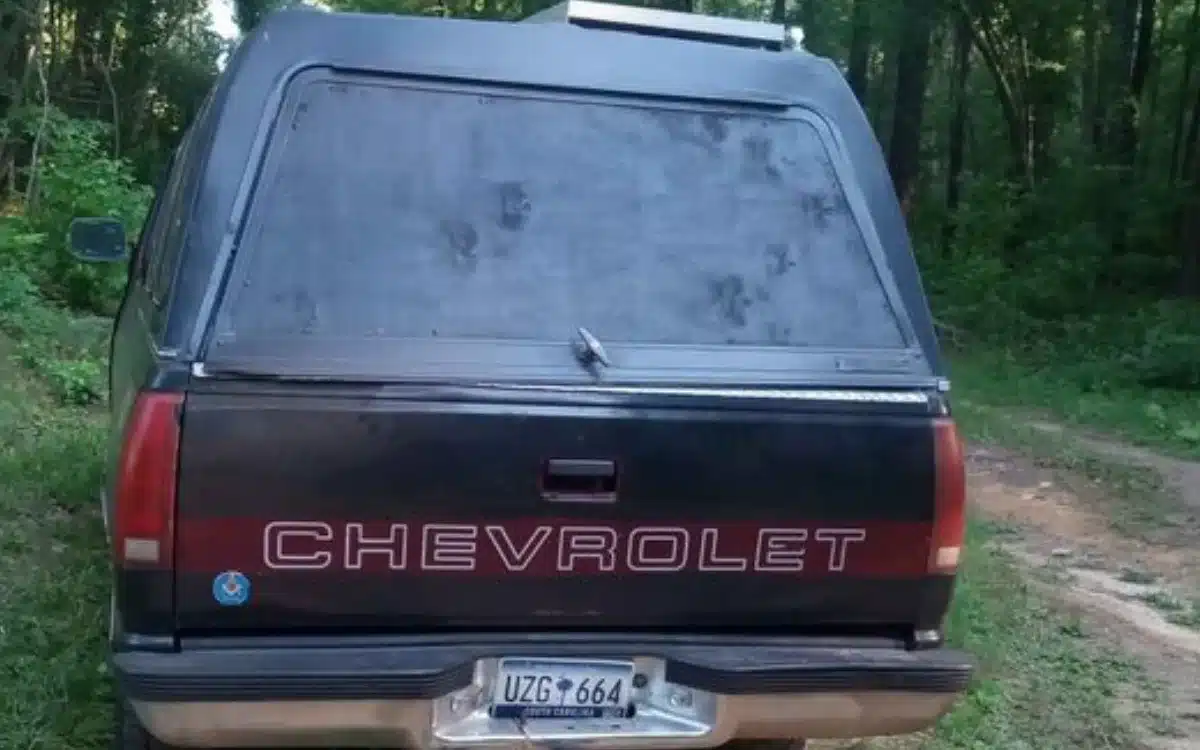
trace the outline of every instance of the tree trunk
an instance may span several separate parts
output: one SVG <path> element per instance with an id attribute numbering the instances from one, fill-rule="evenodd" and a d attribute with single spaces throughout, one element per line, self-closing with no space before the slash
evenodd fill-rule
<path id="1" fill-rule="evenodd" d="M 1196 90 L 1191 106 L 1190 119 L 1182 148 L 1181 173 L 1190 180 L 1186 201 L 1181 207 L 1177 218 L 1176 229 L 1181 262 L 1180 289 L 1186 295 L 1200 298 L 1200 159 L 1197 152 L 1200 145 L 1200 89 Z M 1188 41 L 1194 45 L 1199 41 L 1194 37 Z"/>
<path id="2" fill-rule="evenodd" d="M 1114 55 L 1113 73 L 1127 72 L 1126 83 L 1115 88 L 1122 95 L 1115 103 L 1110 123 L 1113 129 L 1109 138 L 1112 164 L 1120 168 L 1117 199 L 1107 206 L 1109 236 L 1114 255 L 1125 252 L 1131 211 L 1126 197 L 1133 184 L 1138 142 L 1138 109 L 1149 66 L 1154 23 L 1155 0 L 1112 0 L 1112 7 L 1121 12 L 1113 17 Z M 1136 38 L 1133 32 L 1135 19 L 1137 23 Z"/>
<path id="3" fill-rule="evenodd" d="M 1200 90 L 1197 90 L 1193 103 L 1183 152 L 1182 163 L 1183 173 L 1194 177 L 1198 161 L 1197 154 L 1198 140 L 1200 140 Z"/>
<path id="4" fill-rule="evenodd" d="M 1163 64 L 1168 55 L 1176 52 L 1176 46 L 1167 42 L 1170 37 L 1170 20 L 1175 17 L 1180 5 L 1180 0 L 1163 0 L 1156 14 L 1154 37 L 1155 52 L 1151 57 L 1147 75 L 1147 89 L 1143 96 L 1145 102 L 1139 124 L 1142 132 L 1148 135 L 1147 125 L 1161 122 L 1161 97 L 1164 80 Z M 1154 166 L 1157 157 L 1161 156 L 1160 140 L 1154 140 L 1155 148 L 1140 148 L 1138 154 L 1137 173 L 1144 178 Z M 1156 180 L 1162 178 L 1155 175 Z"/>
<path id="5" fill-rule="evenodd" d="M 1190 90 L 1194 75 L 1198 48 L 1200 48 L 1200 0 L 1194 0 L 1185 43 L 1185 50 L 1180 85 L 1177 94 L 1177 105 L 1169 171 L 1169 182 L 1174 185 L 1179 178 L 1184 141 L 1185 130 L 1188 126 L 1187 117 Z"/>
<path id="6" fill-rule="evenodd" d="M 805 42 L 805 48 L 818 54 L 823 54 L 823 46 L 824 38 L 819 27 L 818 19 L 817 0 L 800 0 L 798 24 L 802 30 Z"/>
<path id="7" fill-rule="evenodd" d="M 787 17 L 787 5 L 786 0 L 773 0 L 772 5 L 771 17 L 771 22 L 777 24 L 782 24 L 786 23 Z M 804 32 L 807 36 L 808 30 L 803 28 Z"/>
<path id="8" fill-rule="evenodd" d="M 1056 116 L 1067 100 L 1064 53 L 1068 45 L 1067 37 L 1056 33 L 1063 26 L 1053 23 L 1053 19 L 1043 17 L 1029 34 L 1029 52 L 1031 59 L 1025 84 L 1028 128 L 1029 132 L 1029 161 L 1034 179 L 1043 180 L 1054 171 L 1054 160 L 1051 146 L 1056 124 Z"/>
<path id="9" fill-rule="evenodd" d="M 1139 152 L 1141 132 L 1146 126 L 1145 97 L 1147 82 L 1154 63 L 1155 52 L 1154 47 L 1156 22 L 1157 0 L 1141 0 L 1139 12 L 1138 34 L 1130 80 L 1130 94 L 1129 103 L 1131 119 L 1129 124 L 1124 156 L 1125 162 L 1131 169 L 1135 168 Z"/>
<path id="10" fill-rule="evenodd" d="M 869 7 L 868 0 L 854 0 L 851 21 L 851 33 L 848 49 L 848 71 L 847 76 L 849 84 L 864 109 L 867 103 L 869 58 L 871 48 Z"/>
<path id="11" fill-rule="evenodd" d="M 27 76 L 29 17 L 23 5 L 0 10 L 0 64 L 5 80 L 0 90 L 0 112 L 7 118 L 23 101 L 23 82 Z M 21 138 L 9 128 L 0 135 L 0 163 L 3 167 L 4 183 L 0 185 L 0 198 L 7 199 L 15 192 L 18 172 L 16 152 L 20 147 Z"/>
<path id="12" fill-rule="evenodd" d="M 76 9 L 72 33 L 68 63 L 68 75 L 72 84 L 67 92 L 70 96 L 72 106 L 64 108 L 70 115 L 94 118 L 100 115 L 96 70 L 94 63 L 98 55 L 98 43 L 103 11 L 91 3 L 84 3 Z"/>
<path id="13" fill-rule="evenodd" d="M 1107 10 L 1110 31 L 1106 54 L 1106 64 L 1101 88 L 1103 92 L 1101 97 L 1107 108 L 1104 125 L 1104 138 L 1108 155 L 1112 163 L 1119 165 L 1132 165 L 1132 148 L 1136 147 L 1134 130 L 1135 106 L 1131 88 L 1134 62 L 1137 19 L 1139 2 L 1153 2 L 1153 0 L 1108 0 Z"/>
<path id="14" fill-rule="evenodd" d="M 901 43 L 897 60 L 897 79 L 889 155 L 889 166 L 896 191 L 903 205 L 908 208 L 919 172 L 920 145 L 924 99 L 929 63 L 929 52 L 937 5 L 936 0 L 904 0 Z"/>
<path id="15" fill-rule="evenodd" d="M 1131 99 L 1136 107 L 1144 92 L 1153 60 L 1154 46 L 1154 34 L 1156 23 L 1155 17 L 1157 8 L 1157 0 L 1141 0 L 1140 4 L 1137 40 L 1130 77 L 1130 87 Z"/>
<path id="16" fill-rule="evenodd" d="M 1081 85 L 1081 131 L 1088 144 L 1096 151 L 1101 147 L 1103 129 L 1101 112 L 1097 90 L 1098 86 L 1098 16 L 1096 8 L 1096 0 L 1085 0 L 1083 14 L 1084 54 L 1084 64 Z"/>
<path id="17" fill-rule="evenodd" d="M 1185 296 L 1200 297 L 1200 160 L 1193 159 L 1190 172 L 1191 182 L 1188 199 L 1181 211 L 1181 231 L 1179 235 L 1181 241 L 1179 245 L 1181 256 L 1180 290 Z M 1191 144 L 1191 150 L 1194 156 L 1196 143 Z M 1200 109 L 1200 97 L 1197 97 L 1197 109 Z"/>
<path id="18" fill-rule="evenodd" d="M 1028 185 L 1031 179 L 1032 167 L 1029 160 L 1029 126 L 1025 105 L 1018 97 L 1018 91 L 1004 70 L 1001 52 L 994 44 L 992 38 L 981 31 L 968 8 L 960 1 L 957 11 L 967 22 L 972 38 L 972 43 L 993 80 L 995 92 L 1006 127 L 1006 132 L 1010 153 L 1010 179 L 1022 185 Z"/>
<path id="19" fill-rule="evenodd" d="M 881 36 L 881 54 L 872 74 L 868 75 L 868 86 L 869 118 L 885 149 L 891 148 L 883 134 L 890 133 L 892 118 L 892 106 L 894 102 L 896 79 L 896 63 L 899 53 L 899 35 L 893 32 Z"/>
<path id="20" fill-rule="evenodd" d="M 951 83 L 951 94 L 954 108 L 950 123 L 948 137 L 948 160 L 946 190 L 946 218 L 943 228 L 943 249 L 947 250 L 954 240 L 957 223 L 957 214 L 960 202 L 962 173 L 964 165 L 966 127 L 967 121 L 967 85 L 970 69 L 970 55 L 972 47 L 970 23 L 964 14 L 959 13 L 956 21 L 953 45 L 953 77 Z"/>

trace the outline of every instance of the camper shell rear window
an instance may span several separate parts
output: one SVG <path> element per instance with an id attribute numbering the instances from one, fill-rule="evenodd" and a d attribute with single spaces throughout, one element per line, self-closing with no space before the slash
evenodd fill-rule
<path id="1" fill-rule="evenodd" d="M 584 327 L 608 346 L 814 350 L 907 350 L 911 337 L 869 236 L 835 165 L 832 139 L 810 115 L 782 108 L 721 106 L 608 97 L 574 96 L 327 74 L 292 82 L 269 146 L 216 322 L 214 342 L 221 351 L 272 355 L 347 342 L 449 341 L 562 344 Z"/>

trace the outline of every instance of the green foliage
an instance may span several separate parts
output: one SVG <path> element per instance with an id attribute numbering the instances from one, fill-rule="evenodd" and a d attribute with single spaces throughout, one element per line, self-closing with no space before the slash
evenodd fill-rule
<path id="1" fill-rule="evenodd" d="M 107 318 L 79 317 L 79 310 L 108 314 L 118 305 L 126 277 L 125 264 L 88 264 L 78 261 L 69 250 L 66 234 L 71 219 L 77 216 L 113 216 L 139 228 L 151 191 L 135 181 L 128 163 L 106 155 L 107 128 L 99 123 L 71 119 L 52 109 L 43 121 L 41 114 L 16 120 L 39 130 L 44 150 L 28 213 L 0 218 L 0 330 L 17 340 L 15 351 L 8 354 L 42 376 L 51 393 L 65 404 L 85 405 L 101 400 L 106 392 Z"/>
<path id="2" fill-rule="evenodd" d="M 1069 380 L 1083 393 L 1134 387 L 1186 390 L 1200 390 L 1200 301 L 1161 298 L 1148 290 L 1167 288 L 1178 272 L 1176 260 L 1160 250 L 1168 239 L 1155 230 L 1169 202 L 1154 185 L 1128 194 L 1130 225 L 1125 249 L 1114 249 L 1093 217 L 1105 191 L 1118 188 L 1102 170 L 1065 171 L 1035 189 L 1020 191 L 1002 181 L 981 179 L 967 186 L 963 203 L 955 216 L 957 241 L 944 246 L 933 230 L 947 218 L 935 210 L 916 217 L 918 255 L 934 310 L 945 330 L 962 334 L 946 338 L 959 349 L 1001 351 L 1035 371 L 1054 370 L 1055 377 Z"/>
<path id="3" fill-rule="evenodd" d="M 0 336 L 0 431 L 4 436 L 0 457 L 0 512 L 5 520 L 0 531 L 0 601 L 5 613 L 0 633 L 0 672 L 6 679 L 5 699 L 0 702 L 0 748 L 96 750 L 111 747 L 111 694 L 104 661 L 108 563 L 96 492 L 103 482 L 106 432 L 100 415 L 88 410 L 64 407 L 48 401 L 39 383 L 13 364 L 6 340 Z"/>
<path id="4" fill-rule="evenodd" d="M 107 319 L 97 320 L 103 325 L 90 325 L 40 297 L 32 280 L 16 269 L 0 269 L 4 279 L 0 284 L 0 331 L 14 338 L 17 342 L 14 352 L 8 355 L 15 358 L 31 370 L 41 376 L 53 395 L 66 404 L 83 405 L 101 401 L 107 389 L 107 373 L 104 363 L 108 325 Z"/>
<path id="5" fill-rule="evenodd" d="M 1200 401 L 1190 392 L 1171 389 L 1150 389 L 1138 384 L 1123 385 L 1110 380 L 1099 387 L 1082 375 L 1080 371 L 1113 372 L 1113 365 L 1106 371 L 1101 365 L 1084 363 L 1076 366 L 1062 360 L 1034 368 L 1007 351 L 982 350 L 955 355 L 950 363 L 955 392 L 972 393 L 972 398 L 996 408 L 1019 414 L 1032 414 L 1070 425 L 1118 433 L 1131 442 L 1147 445 L 1189 458 L 1200 458 L 1200 441 L 1196 434 L 1200 425 Z M 960 398 L 955 401 L 962 415 L 969 415 L 972 406 Z M 1038 445 L 1040 454 L 1048 455 L 1059 451 L 1058 445 Z M 1104 477 L 1105 481 L 1112 485 L 1112 477 Z"/>
<path id="6" fill-rule="evenodd" d="M 22 266 L 48 294 L 74 308 L 109 313 L 114 311 L 125 282 L 126 272 L 123 264 L 88 264 L 80 262 L 71 254 L 65 231 L 73 218 L 83 216 L 115 217 L 123 221 L 128 231 L 136 232 L 141 226 L 153 192 L 137 182 L 128 162 L 108 156 L 109 128 L 100 122 L 72 119 L 52 109 L 46 118 L 28 116 L 23 121 L 30 131 L 40 130 L 45 153 L 38 166 L 31 203 L 25 219 L 31 231 L 42 236 L 43 241 L 35 245 L 26 244 L 19 256 Z M 18 248 L 6 248 L 6 252 L 19 252 Z"/>
<path id="7" fill-rule="evenodd" d="M 947 621 L 947 637 L 954 646 L 967 649 L 981 661 L 977 680 L 965 698 L 938 724 L 938 731 L 926 746 L 932 750 L 982 750 L 986 748 L 1071 749 L 1127 746 L 1132 737 L 1110 714 L 1114 691 L 1136 675 L 1136 667 L 1128 660 L 1096 650 L 1083 640 L 1080 624 L 1049 607 L 1006 555 L 987 543 L 999 532 L 974 522 L 970 525 L 965 563 L 957 581 L 954 607 Z"/>
<path id="8" fill-rule="evenodd" d="M 29 347 L 25 349 L 24 361 L 43 377 L 53 393 L 62 404 L 84 406 L 100 401 L 103 396 L 102 387 L 104 382 L 105 374 L 102 363 L 94 359 L 65 360 L 45 356 L 35 347 Z"/>
<path id="9" fill-rule="evenodd" d="M 5 319 L 18 315 L 38 303 L 38 288 L 22 264 L 23 260 L 36 254 L 44 241 L 44 235 L 30 231 L 27 223 L 21 218 L 0 219 L 0 315 Z"/>
<path id="10" fill-rule="evenodd" d="M 5 358 L 15 358 L 43 377 L 53 394 L 66 404 L 85 404 L 99 401 L 106 391 L 107 374 L 103 365 L 107 336 L 108 319 L 82 319 L 46 300 L 22 261 L 38 252 L 44 242 L 44 235 L 28 232 L 28 222 L 22 217 L 0 219 L 0 332 L 13 337 L 17 342 L 14 352 L 5 352 Z"/>

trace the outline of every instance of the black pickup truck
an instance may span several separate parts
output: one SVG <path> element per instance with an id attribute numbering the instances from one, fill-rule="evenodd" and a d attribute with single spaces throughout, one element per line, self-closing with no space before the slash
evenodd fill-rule
<path id="1" fill-rule="evenodd" d="M 103 496 L 113 555 L 111 666 L 118 687 L 116 746 L 122 750 L 172 747 L 705 748 L 734 743 L 904 733 L 930 726 L 968 685 L 972 660 L 941 645 L 964 534 L 964 471 L 933 328 L 885 162 L 858 103 L 835 66 L 796 47 L 783 27 L 574 1 L 518 24 L 281 10 L 241 43 L 176 153 L 129 264 L 129 284 L 112 340 L 112 479 Z M 77 253 L 97 262 L 123 254 L 124 229 L 107 219 L 76 220 L 71 229 Z"/>

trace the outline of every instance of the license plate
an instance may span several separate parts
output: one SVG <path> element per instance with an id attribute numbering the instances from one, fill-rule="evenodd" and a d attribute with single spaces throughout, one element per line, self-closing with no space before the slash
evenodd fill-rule
<path id="1" fill-rule="evenodd" d="M 497 718 L 530 719 L 555 719 L 625 718 L 630 715 L 631 696 L 634 668 L 631 662 L 619 661 L 510 658 L 501 660 L 493 694 L 491 714 Z"/>

